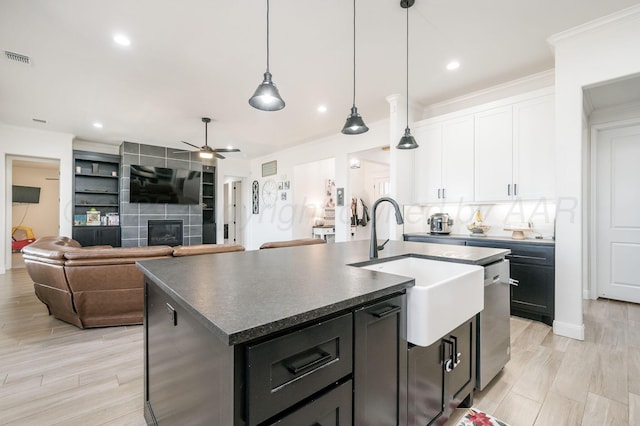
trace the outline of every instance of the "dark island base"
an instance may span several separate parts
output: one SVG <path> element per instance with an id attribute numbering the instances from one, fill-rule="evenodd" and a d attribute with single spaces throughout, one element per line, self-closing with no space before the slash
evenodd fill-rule
<path id="1" fill-rule="evenodd" d="M 553 326 L 553 317 L 546 315 L 539 314 L 521 310 L 512 308 L 511 309 L 511 315 L 523 318 L 541 322 L 549 326 Z"/>

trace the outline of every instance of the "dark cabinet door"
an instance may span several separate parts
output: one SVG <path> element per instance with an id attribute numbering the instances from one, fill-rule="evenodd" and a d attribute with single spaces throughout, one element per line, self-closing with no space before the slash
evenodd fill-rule
<path id="1" fill-rule="evenodd" d="M 81 227 L 73 227 L 73 239 L 79 242 L 83 246 L 110 245 L 114 247 L 121 247 L 120 228 L 116 226 L 112 227 L 96 227 L 85 226 Z"/>
<path id="2" fill-rule="evenodd" d="M 408 364 L 408 426 L 422 426 L 431 424 L 444 414 L 444 385 L 443 354 L 444 344 L 439 340 L 428 347 L 413 346 L 409 349 Z"/>
<path id="3" fill-rule="evenodd" d="M 352 381 L 349 380 L 336 388 L 314 400 L 308 404 L 272 424 L 279 426 L 346 426 L 352 424 Z"/>
<path id="4" fill-rule="evenodd" d="M 538 266 L 518 263 L 512 259 L 510 268 L 511 278 L 515 281 L 511 287 L 511 302 L 512 308 L 535 312 L 540 314 L 553 316 L 554 274 L 554 268 L 546 266 Z"/>
<path id="5" fill-rule="evenodd" d="M 406 362 L 407 358 L 406 327 L 403 313 L 405 309 L 405 295 L 385 300 L 355 312 L 354 405 L 354 425 L 397 425 L 406 423 Z"/>
<path id="6" fill-rule="evenodd" d="M 472 391 L 475 383 L 475 365 L 473 361 L 475 360 L 475 320 L 471 320 L 463 324 L 447 335 L 443 340 L 443 346 L 445 374 L 445 399 L 449 404 L 451 409 L 457 408 Z"/>

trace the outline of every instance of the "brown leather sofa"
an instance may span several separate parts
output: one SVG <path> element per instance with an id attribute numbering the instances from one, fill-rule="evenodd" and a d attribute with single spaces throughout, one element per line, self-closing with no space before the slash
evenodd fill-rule
<path id="1" fill-rule="evenodd" d="M 61 320 L 68 322 L 82 328 L 137 324 L 143 323 L 144 298 L 143 294 L 144 282 L 143 274 L 135 265 L 136 261 L 172 257 L 175 251 L 177 256 L 244 250 L 243 246 L 211 245 L 189 246 L 182 247 L 158 246 L 127 248 L 116 248 L 109 246 L 82 247 L 77 241 L 66 237 L 43 237 L 23 249 L 23 256 L 27 270 L 34 283 L 35 294 L 47 307 L 50 314 Z"/>

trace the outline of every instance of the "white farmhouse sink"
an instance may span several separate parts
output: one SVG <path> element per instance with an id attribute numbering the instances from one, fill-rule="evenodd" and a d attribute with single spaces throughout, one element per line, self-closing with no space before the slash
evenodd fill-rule
<path id="1" fill-rule="evenodd" d="M 415 279 L 415 286 L 407 290 L 407 339 L 410 343 L 421 346 L 428 346 L 436 341 L 479 312 L 484 309 L 484 272 L 481 266 L 411 257 L 406 257 L 361 267 L 365 269 L 409 277 Z"/>

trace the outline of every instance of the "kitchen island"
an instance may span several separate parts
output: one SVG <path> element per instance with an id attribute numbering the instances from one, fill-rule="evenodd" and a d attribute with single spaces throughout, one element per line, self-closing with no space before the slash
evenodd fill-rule
<path id="1" fill-rule="evenodd" d="M 334 419 L 329 424 L 367 424 L 367 418 L 377 418 L 377 424 L 408 424 L 407 393 L 406 289 L 414 284 L 413 279 L 359 268 L 350 265 L 368 263 L 368 240 L 344 243 L 153 260 L 138 263 L 145 276 L 145 417 L 150 424 L 204 424 L 237 425 L 314 423 L 313 419 Z M 484 266 L 504 258 L 507 250 L 472 247 L 459 247 L 392 241 L 379 254 L 380 260 L 408 255 Z"/>

